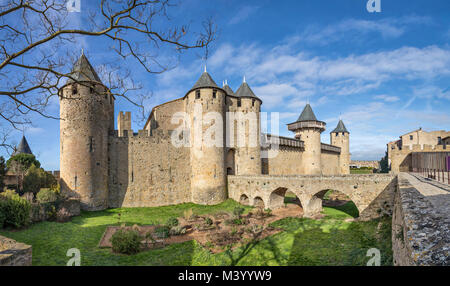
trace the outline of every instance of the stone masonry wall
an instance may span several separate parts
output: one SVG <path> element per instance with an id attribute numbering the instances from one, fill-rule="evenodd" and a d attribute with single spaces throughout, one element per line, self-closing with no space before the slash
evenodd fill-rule
<path id="1" fill-rule="evenodd" d="M 3 236 L 0 236 L 0 266 L 32 266 L 32 246 L 21 243 Z"/>
<path id="2" fill-rule="evenodd" d="M 146 129 L 137 135 L 130 134 L 126 137 L 110 136 L 110 164 L 109 187 L 109 207 L 150 207 L 177 204 L 183 203 L 191 201 L 190 187 L 190 170 L 189 149 L 184 147 L 176 148 L 171 142 L 169 134 L 164 132 L 156 131 L 151 137 Z"/>
<path id="3" fill-rule="evenodd" d="M 444 220 L 433 206 L 417 189 L 413 187 L 401 172 L 398 177 L 398 188 L 395 195 L 394 209 L 392 223 L 392 241 L 394 264 L 399 266 L 450 265 L 450 231 L 449 227 L 450 221 L 448 217 Z"/>
<path id="4" fill-rule="evenodd" d="M 327 153 L 329 152 L 322 151 L 321 156 L 321 164 L 322 174 L 325 175 L 336 175 L 341 173 L 339 162 L 340 157 L 339 154 L 335 153 Z"/>
<path id="5" fill-rule="evenodd" d="M 302 168 L 301 162 L 303 153 L 301 149 L 292 147 L 284 146 L 279 146 L 279 150 L 268 150 L 269 158 L 265 161 L 267 162 L 264 170 L 268 170 L 268 175 L 290 175 L 301 174 Z"/>

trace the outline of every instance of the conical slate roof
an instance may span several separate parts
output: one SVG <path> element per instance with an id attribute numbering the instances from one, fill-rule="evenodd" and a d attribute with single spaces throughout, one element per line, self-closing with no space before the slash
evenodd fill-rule
<path id="1" fill-rule="evenodd" d="M 318 121 L 309 103 L 308 103 L 303 110 L 297 121 Z"/>
<path id="2" fill-rule="evenodd" d="M 23 136 L 19 144 L 13 154 L 12 154 L 13 156 L 16 155 L 23 153 L 28 154 L 32 154 L 32 152 L 26 139 L 25 136 Z"/>
<path id="3" fill-rule="evenodd" d="M 331 132 L 331 133 L 340 132 L 345 132 L 349 133 L 344 124 L 342 120 L 339 120 L 339 121 L 336 128 L 332 131 Z"/>
<path id="4" fill-rule="evenodd" d="M 227 83 L 226 80 L 223 86 L 223 91 L 224 89 L 227 95 L 231 95 L 231 96 L 235 95 L 235 94 L 231 88 Z"/>
<path id="5" fill-rule="evenodd" d="M 91 81 L 101 83 L 101 81 L 98 75 L 84 54 L 83 52 L 80 57 L 74 65 L 72 71 L 70 75 L 72 77 L 67 80 L 67 83 L 71 83 L 75 81 L 72 78 L 73 78 L 77 81 Z"/>
<path id="6" fill-rule="evenodd" d="M 258 99 L 259 99 L 254 93 L 244 79 L 243 83 L 241 85 L 238 89 L 235 94 L 235 96 L 240 97 L 252 97 Z"/>
<path id="7" fill-rule="evenodd" d="M 204 72 L 203 72 L 201 76 L 192 88 L 193 89 L 209 87 L 218 88 L 217 84 L 214 81 L 210 75 L 206 71 Z"/>

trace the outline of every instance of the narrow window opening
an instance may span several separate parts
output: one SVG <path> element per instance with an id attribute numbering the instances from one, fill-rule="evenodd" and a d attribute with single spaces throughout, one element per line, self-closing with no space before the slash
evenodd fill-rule
<path id="1" fill-rule="evenodd" d="M 196 99 L 200 99 L 200 90 L 197 90 L 196 93 Z"/>
<path id="2" fill-rule="evenodd" d="M 93 152 L 93 138 L 91 135 L 89 138 L 89 152 Z"/>
<path id="3" fill-rule="evenodd" d="M 77 89 L 78 88 L 74 87 L 72 89 L 72 94 L 77 94 Z"/>
<path id="4" fill-rule="evenodd" d="M 213 90 L 213 99 L 215 99 L 216 98 L 217 90 Z"/>
<path id="5" fill-rule="evenodd" d="M 240 107 L 241 107 L 241 99 L 238 99 L 237 102 L 237 106 Z"/>

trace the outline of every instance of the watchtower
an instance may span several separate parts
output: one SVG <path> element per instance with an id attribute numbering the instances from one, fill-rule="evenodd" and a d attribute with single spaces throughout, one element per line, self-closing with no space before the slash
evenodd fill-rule
<path id="1" fill-rule="evenodd" d="M 217 204 L 227 199 L 226 185 L 224 136 L 225 130 L 225 114 L 226 94 L 224 90 L 218 87 L 212 78 L 205 69 L 201 76 L 185 97 L 186 107 L 186 111 L 189 115 L 190 121 L 190 125 L 189 140 L 191 148 L 190 156 L 191 170 L 191 190 L 192 202 L 199 204 Z"/>
<path id="2" fill-rule="evenodd" d="M 330 144 L 341 148 L 341 152 L 339 158 L 340 174 L 350 174 L 350 163 L 349 140 L 349 132 L 346 128 L 342 120 L 340 119 L 335 129 L 330 132 Z"/>
<path id="3" fill-rule="evenodd" d="M 326 123 L 317 119 L 309 103 L 307 103 L 297 121 L 288 125 L 288 130 L 295 132 L 295 138 L 302 140 L 304 143 L 304 149 L 301 162 L 303 173 L 306 174 L 316 175 L 321 174 L 321 143 L 320 138 L 321 134 L 325 129 Z"/>
<path id="4" fill-rule="evenodd" d="M 65 85 L 58 91 L 60 102 L 60 171 L 62 192 L 79 197 L 81 201 L 81 208 L 85 210 L 100 210 L 108 207 L 108 160 L 109 156 L 108 149 L 108 135 L 114 128 L 114 97 L 110 93 L 108 89 L 102 82 L 83 52 L 75 64 Z"/>
<path id="5" fill-rule="evenodd" d="M 236 171 L 236 175 L 260 175 L 262 171 L 260 137 L 260 109 L 262 102 L 254 93 L 246 81 L 244 76 L 243 82 L 234 95 L 237 99 L 238 122 L 237 131 L 241 134 L 237 134 L 237 136 L 243 135 L 244 142 L 237 142 L 238 144 L 236 148 L 236 164 L 238 167 Z"/>

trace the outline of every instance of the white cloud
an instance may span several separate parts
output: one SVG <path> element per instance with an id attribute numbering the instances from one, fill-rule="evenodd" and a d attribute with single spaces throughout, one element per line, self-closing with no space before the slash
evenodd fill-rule
<path id="1" fill-rule="evenodd" d="M 401 99 L 397 96 L 391 96 L 383 94 L 381 95 L 374 96 L 374 99 L 378 99 L 382 100 L 386 102 L 395 102 L 400 100 Z"/>
<path id="2" fill-rule="evenodd" d="M 433 23 L 432 19 L 428 17 L 410 15 L 408 16 L 397 18 L 386 18 L 379 20 L 346 19 L 334 24 L 323 27 L 312 25 L 308 26 L 299 38 L 304 43 L 319 45 L 325 45 L 339 41 L 344 38 L 351 38 L 358 41 L 374 33 L 381 35 L 382 38 L 388 39 L 400 37 L 414 24 L 428 25 Z"/>
<path id="3" fill-rule="evenodd" d="M 259 9 L 259 7 L 257 6 L 246 5 L 242 7 L 241 7 L 237 13 L 229 20 L 229 24 L 233 25 L 236 24 L 237 24 L 247 19 Z"/>

